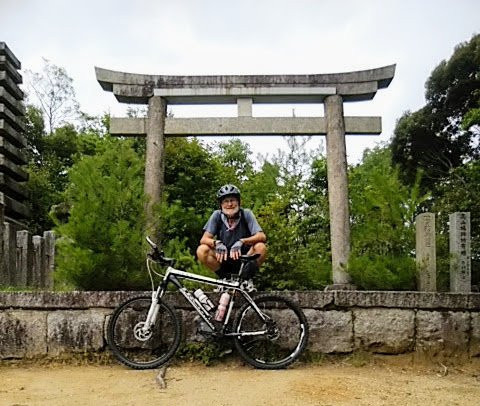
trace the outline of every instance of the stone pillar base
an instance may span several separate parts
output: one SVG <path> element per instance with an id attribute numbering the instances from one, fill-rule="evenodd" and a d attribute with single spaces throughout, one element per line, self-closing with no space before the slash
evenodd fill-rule
<path id="1" fill-rule="evenodd" d="M 345 290 L 354 291 L 352 290 L 357 290 L 357 286 L 349 283 L 344 283 L 346 284 L 331 284 L 326 286 L 324 290 L 325 291 Z"/>

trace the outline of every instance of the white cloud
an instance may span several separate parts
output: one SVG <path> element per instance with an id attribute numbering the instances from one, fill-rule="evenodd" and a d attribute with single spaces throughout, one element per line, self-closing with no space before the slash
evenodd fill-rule
<path id="1" fill-rule="evenodd" d="M 377 140 L 389 140 L 396 121 L 405 110 L 417 110 L 424 102 L 424 83 L 431 71 L 441 60 L 449 57 L 457 43 L 468 40 L 479 27 L 480 4 L 476 1 L 425 0 L 385 1 L 376 0 L 354 1 L 282 0 L 244 1 L 214 0 L 142 0 L 138 1 L 114 0 L 72 2 L 59 0 L 0 0 L 0 41 L 5 41 L 22 62 L 24 68 L 40 71 L 43 57 L 66 69 L 72 78 L 83 110 L 95 115 L 108 111 L 120 116 L 126 110 L 112 95 L 103 91 L 95 80 L 93 66 L 100 66 L 109 69 L 141 73 L 198 75 L 205 74 L 238 74 L 327 73 L 366 69 L 397 63 L 396 75 L 389 88 L 380 90 L 373 101 L 345 105 L 345 113 L 351 115 L 382 115 L 384 132 L 380 137 L 347 137 L 347 148 L 350 162 L 358 161 L 365 146 L 372 147 Z M 252 147 L 255 152 L 271 151 L 273 144 L 285 147 L 285 142 L 279 138 L 254 140 Z M 295 106 L 297 115 L 318 114 L 323 106 Z M 235 108 L 221 107 L 215 109 L 214 114 L 230 114 Z M 282 106 L 276 111 L 290 116 L 293 106 Z M 190 114 L 200 115 L 203 111 L 193 109 Z M 269 114 L 260 106 L 258 114 Z M 176 114 L 189 114 L 186 109 Z"/>

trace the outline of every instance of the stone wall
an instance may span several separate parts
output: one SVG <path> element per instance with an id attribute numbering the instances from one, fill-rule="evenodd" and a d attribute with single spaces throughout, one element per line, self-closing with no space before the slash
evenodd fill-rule
<path id="1" fill-rule="evenodd" d="M 463 294 L 420 292 L 391 292 L 331 291 L 327 292 L 280 292 L 301 304 L 309 321 L 311 334 L 309 348 L 314 351 L 326 353 L 347 353 L 357 350 L 388 354 L 396 354 L 416 351 L 436 355 L 455 356 L 459 355 L 480 356 L 480 294 Z M 106 350 L 105 330 L 109 315 L 118 304 L 129 297 L 138 296 L 142 292 L 72 292 L 64 293 L 42 292 L 0 292 L 0 359 L 42 356 L 54 357 L 65 352 L 101 352 Z M 190 341 L 195 340 L 194 312 L 179 293 L 168 293 L 165 299 L 175 306 L 183 318 L 185 340 Z M 211 294 L 212 300 L 218 300 L 218 294 Z"/>

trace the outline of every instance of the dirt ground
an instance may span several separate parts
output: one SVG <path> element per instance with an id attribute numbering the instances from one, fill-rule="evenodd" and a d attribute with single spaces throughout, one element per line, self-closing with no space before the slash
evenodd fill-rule
<path id="1" fill-rule="evenodd" d="M 391 357 L 370 357 L 365 359 L 345 358 L 305 364 L 298 363 L 289 369 L 276 371 L 262 371 L 253 369 L 236 360 L 210 366 L 188 363 L 180 363 L 168 367 L 165 376 L 166 388 L 161 389 L 156 380 L 158 370 L 136 371 L 115 364 L 107 365 L 63 365 L 56 363 L 45 364 L 4 362 L 0 364 L 0 405 L 136 405 L 265 405 L 369 405 L 441 405 L 478 406 L 480 397 L 480 360 L 455 366 L 440 362 L 429 363 L 413 361 L 411 357 Z"/>

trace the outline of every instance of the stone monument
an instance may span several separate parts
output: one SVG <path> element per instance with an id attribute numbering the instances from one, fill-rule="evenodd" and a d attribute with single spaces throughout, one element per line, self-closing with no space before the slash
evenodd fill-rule
<path id="1" fill-rule="evenodd" d="M 348 286 L 350 277 L 346 269 L 350 250 L 350 229 L 349 220 L 347 167 L 345 141 L 345 134 L 381 134 L 381 117 L 345 117 L 343 113 L 343 103 L 373 99 L 378 89 L 387 88 L 394 76 L 395 64 L 381 68 L 344 73 L 300 75 L 230 75 L 208 76 L 174 76 L 135 74 L 95 68 L 97 79 L 103 89 L 112 92 L 119 102 L 134 104 L 148 104 L 148 118 L 111 118 L 110 134 L 125 136 L 147 136 L 145 183 L 145 193 L 149 199 L 147 210 L 148 228 L 155 229 L 155 220 L 151 214 L 151 206 L 160 201 L 164 182 L 164 139 L 169 136 L 244 135 L 326 135 L 332 256 L 333 281 L 336 287 Z M 252 103 L 325 103 L 325 117 L 252 117 Z M 166 116 L 167 104 L 221 104 L 226 103 L 238 104 L 238 117 L 228 118 L 172 118 Z"/>
<path id="2" fill-rule="evenodd" d="M 460 293 L 471 293 L 471 247 L 470 212 L 456 212 L 449 215 L 450 227 L 450 291 Z"/>
<path id="3" fill-rule="evenodd" d="M 435 215 L 432 213 L 422 213 L 416 217 L 416 254 L 417 276 L 417 289 L 420 291 L 436 291 L 436 248 L 435 225 Z"/>

